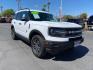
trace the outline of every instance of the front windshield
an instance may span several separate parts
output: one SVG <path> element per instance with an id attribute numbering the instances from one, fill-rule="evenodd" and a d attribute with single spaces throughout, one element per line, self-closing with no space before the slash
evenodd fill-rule
<path id="1" fill-rule="evenodd" d="M 31 20 L 38 21 L 55 21 L 53 22 L 57 21 L 56 18 L 54 18 L 52 14 L 44 13 L 43 12 L 31 11 Z"/>

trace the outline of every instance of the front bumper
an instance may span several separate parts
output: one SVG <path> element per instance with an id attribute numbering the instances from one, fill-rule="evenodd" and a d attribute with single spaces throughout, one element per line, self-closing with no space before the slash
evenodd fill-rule
<path id="1" fill-rule="evenodd" d="M 49 50 L 62 50 L 73 47 L 75 46 L 75 42 L 79 41 L 79 45 L 80 44 L 84 41 L 83 37 L 77 37 L 75 38 L 69 38 L 69 41 L 67 42 L 58 42 L 48 41 L 46 42 L 46 46 L 45 47 Z"/>

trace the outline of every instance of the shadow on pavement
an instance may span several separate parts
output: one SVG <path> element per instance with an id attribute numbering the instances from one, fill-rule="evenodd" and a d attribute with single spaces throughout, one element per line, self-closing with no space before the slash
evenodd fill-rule
<path id="1" fill-rule="evenodd" d="M 81 45 L 79 46 L 74 48 L 73 50 L 69 51 L 65 51 L 60 53 L 56 55 L 47 54 L 47 55 L 44 59 L 43 57 L 44 60 L 51 59 L 55 61 L 73 61 L 80 58 L 84 57 L 89 51 L 90 50 L 86 47 Z M 29 46 L 30 46 L 30 44 L 22 40 L 23 42 Z"/>
<path id="2" fill-rule="evenodd" d="M 67 51 L 59 53 L 59 54 L 52 56 L 48 55 L 50 56 L 46 56 L 49 57 L 45 59 L 51 59 L 55 61 L 73 61 L 80 58 L 84 57 L 89 51 L 89 49 L 87 47 L 83 46 L 80 46 L 76 47 L 76 48 L 72 50 L 67 52 Z"/>
<path id="3" fill-rule="evenodd" d="M 87 47 L 83 46 L 79 46 L 77 47 L 73 50 L 68 52 L 64 52 L 57 55 L 55 57 L 53 60 L 58 61 L 71 61 L 75 60 L 79 58 L 81 58 L 86 55 L 89 51 L 89 49 Z"/>

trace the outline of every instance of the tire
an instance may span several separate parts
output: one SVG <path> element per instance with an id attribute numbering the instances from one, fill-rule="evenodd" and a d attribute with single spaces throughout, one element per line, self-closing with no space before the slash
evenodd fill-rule
<path id="1" fill-rule="evenodd" d="M 44 58 L 46 55 L 46 50 L 44 46 L 45 45 L 44 42 L 44 38 L 38 35 L 36 35 L 32 37 L 31 42 L 32 51 L 35 56 L 39 58 Z"/>
<path id="2" fill-rule="evenodd" d="M 13 40 L 17 40 L 18 39 L 16 33 L 15 34 L 15 29 L 13 27 L 11 30 L 11 36 Z"/>

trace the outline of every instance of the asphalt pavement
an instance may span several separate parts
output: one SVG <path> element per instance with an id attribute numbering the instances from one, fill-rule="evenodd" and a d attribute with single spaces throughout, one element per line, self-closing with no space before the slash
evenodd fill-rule
<path id="1" fill-rule="evenodd" d="M 48 55 L 45 59 L 40 59 L 34 56 L 31 50 L 31 47 L 21 40 L 12 40 L 10 32 L 10 24 L 6 24 L 8 23 L 4 24 L 0 24 L 0 70 L 93 70 L 93 31 L 89 31 L 85 32 L 84 33 L 85 40 L 84 43 L 81 44 L 81 46 L 76 47 L 75 50 L 67 52 L 64 52 L 57 55 L 53 56 Z"/>

